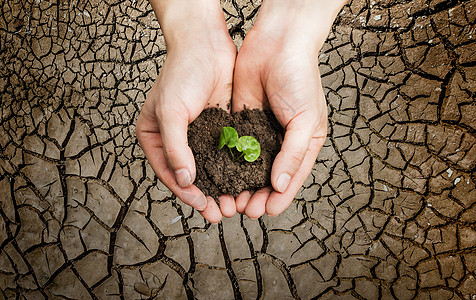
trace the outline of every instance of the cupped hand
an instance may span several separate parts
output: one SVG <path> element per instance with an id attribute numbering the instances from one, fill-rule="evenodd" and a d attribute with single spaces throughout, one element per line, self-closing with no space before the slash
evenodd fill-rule
<path id="1" fill-rule="evenodd" d="M 180 38 L 185 42 L 178 46 L 173 39 L 167 40 L 167 56 L 156 82 L 148 93 L 136 125 L 136 134 L 139 142 L 152 168 L 161 181 L 176 195 L 185 203 L 195 208 L 210 222 L 217 223 L 222 219 L 222 213 L 213 198 L 205 196 L 193 183 L 196 172 L 194 157 L 187 143 L 187 126 L 201 113 L 204 108 L 220 106 L 225 110 L 231 97 L 233 71 L 236 55 L 236 48 L 228 34 L 223 19 L 223 26 L 219 25 L 222 33 L 206 32 L 206 36 L 184 36 Z M 235 203 L 226 200 L 220 205 L 222 210 L 228 215 L 235 214 Z"/>
<path id="2" fill-rule="evenodd" d="M 244 106 L 251 108 L 271 109 L 282 126 L 285 130 L 284 141 L 272 167 L 271 176 L 272 187 L 266 187 L 252 194 L 248 191 L 242 192 L 236 199 L 237 212 L 244 213 L 254 220 L 266 213 L 271 216 L 278 215 L 288 207 L 311 171 L 317 156 L 325 141 L 327 134 L 327 107 L 319 72 L 317 55 L 327 35 L 332 22 L 327 22 L 329 26 L 323 26 L 316 32 L 306 32 L 292 26 L 280 25 L 283 19 L 279 18 L 279 13 L 274 13 L 268 17 L 262 17 L 247 35 L 238 54 L 235 67 L 232 111 L 242 110 Z M 293 12 L 283 10 L 284 14 L 293 15 Z M 318 38 L 312 41 L 309 36 Z M 260 8 L 266 10 L 270 6 Z M 306 28 L 304 23 L 300 26 Z"/>

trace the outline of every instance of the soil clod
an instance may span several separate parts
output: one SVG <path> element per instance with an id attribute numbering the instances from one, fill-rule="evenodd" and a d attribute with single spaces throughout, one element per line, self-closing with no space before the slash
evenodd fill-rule
<path id="1" fill-rule="evenodd" d="M 271 185 L 270 180 L 271 169 L 275 158 L 280 149 L 283 129 L 271 112 L 256 109 L 252 110 L 246 109 L 238 113 L 230 114 L 222 109 L 216 108 L 210 108 L 204 110 L 198 118 L 188 126 L 188 141 L 195 158 L 197 174 L 194 184 L 206 194 L 215 198 L 223 194 L 229 194 L 235 197 L 243 190 L 254 191 L 262 187 Z M 242 158 L 237 160 L 233 159 L 228 148 L 217 149 L 221 128 L 229 125 L 237 130 L 239 136 L 249 135 L 256 138 L 261 146 L 261 155 L 255 162 L 247 162 Z"/>

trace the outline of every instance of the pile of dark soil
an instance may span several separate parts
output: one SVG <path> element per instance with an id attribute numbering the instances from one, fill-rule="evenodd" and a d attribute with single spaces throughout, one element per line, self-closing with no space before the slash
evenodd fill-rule
<path id="1" fill-rule="evenodd" d="M 194 154 L 197 172 L 194 184 L 206 194 L 215 198 L 223 194 L 229 194 L 235 197 L 243 190 L 254 191 L 262 187 L 271 186 L 270 177 L 272 165 L 275 157 L 280 150 L 283 130 L 279 123 L 271 112 L 256 109 L 252 110 L 246 109 L 238 113 L 230 114 L 220 108 L 210 108 L 204 110 L 198 118 L 188 126 L 188 142 Z M 236 129 L 239 136 L 249 135 L 255 137 L 261 145 L 261 155 L 255 162 L 248 162 L 241 158 L 234 161 L 227 146 L 219 150 L 218 145 L 221 129 L 226 126 L 230 126 Z"/>

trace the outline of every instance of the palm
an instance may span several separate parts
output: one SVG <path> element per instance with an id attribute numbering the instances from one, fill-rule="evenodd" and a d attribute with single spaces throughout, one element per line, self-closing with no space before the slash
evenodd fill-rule
<path id="1" fill-rule="evenodd" d="M 231 39 L 221 49 L 212 49 L 204 47 L 185 53 L 175 53 L 168 56 L 157 80 L 149 92 L 138 120 L 136 130 L 139 141 L 152 167 L 162 182 L 186 203 L 195 207 L 197 199 L 204 196 L 196 186 L 192 185 L 182 188 L 177 182 L 169 161 L 179 161 L 188 158 L 193 161 L 192 172 L 195 173 L 195 166 L 190 148 L 186 145 L 186 127 L 201 113 L 204 108 L 220 106 L 226 110 L 227 102 L 231 97 L 232 74 L 236 55 L 236 50 Z M 217 222 L 221 219 L 222 215 L 216 203 L 208 197 L 208 204 L 201 214 L 211 222 Z M 165 147 L 177 142 L 180 139 L 180 146 L 173 149 Z M 224 209 L 227 209 L 228 202 L 224 202 Z M 166 132 L 162 126 L 168 126 Z M 175 127 L 171 128 L 172 123 Z"/>
<path id="2" fill-rule="evenodd" d="M 248 192 L 244 192 L 237 197 L 237 210 L 253 218 L 257 218 L 266 212 L 271 215 L 277 215 L 287 208 L 311 170 L 317 155 L 324 142 L 327 132 L 327 109 L 321 83 L 315 55 L 300 55 L 288 50 L 280 48 L 270 39 L 263 48 L 263 37 L 252 30 L 247 36 L 239 53 L 235 68 L 234 78 L 233 111 L 239 111 L 245 106 L 253 108 L 265 108 L 269 106 L 282 126 L 286 131 L 285 140 L 272 168 L 272 180 L 283 170 L 283 161 L 297 165 L 297 172 L 292 178 L 286 190 L 282 193 L 267 187 L 257 192 L 253 196 Z M 298 134 L 291 133 L 301 130 L 303 135 L 309 134 L 310 143 L 302 153 L 294 150 L 295 144 L 301 142 Z"/>

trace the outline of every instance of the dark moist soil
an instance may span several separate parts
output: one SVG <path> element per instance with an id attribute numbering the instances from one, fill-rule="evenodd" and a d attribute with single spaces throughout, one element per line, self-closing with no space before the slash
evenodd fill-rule
<path id="1" fill-rule="evenodd" d="M 252 110 L 246 109 L 238 113 L 230 114 L 222 109 L 216 108 L 210 108 L 204 110 L 194 122 L 189 125 L 188 132 L 188 141 L 195 158 L 197 175 L 194 183 L 206 195 L 212 196 L 216 200 L 221 194 L 229 194 L 235 197 L 243 190 L 254 191 L 262 187 L 271 185 L 270 180 L 271 168 L 274 160 L 281 147 L 283 129 L 271 112 L 256 109 Z M 226 126 L 230 126 L 236 129 L 240 137 L 247 135 L 255 137 L 261 145 L 261 153 L 258 159 L 250 163 L 241 158 L 234 161 L 227 146 L 219 150 L 218 143 L 221 129 Z M 233 148 L 235 157 L 239 156 L 238 152 Z"/>

